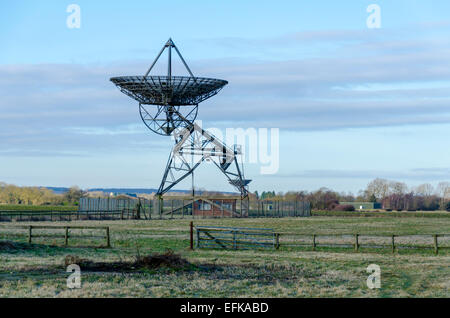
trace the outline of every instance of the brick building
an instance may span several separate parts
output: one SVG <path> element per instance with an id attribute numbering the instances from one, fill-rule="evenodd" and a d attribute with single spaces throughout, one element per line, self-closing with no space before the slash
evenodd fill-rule
<path id="1" fill-rule="evenodd" d="M 231 216 L 236 212 L 236 208 L 237 198 L 225 198 L 223 199 L 199 199 L 194 202 L 193 207 L 193 215 L 198 216 L 215 216 L 219 217 L 223 215 L 224 216 Z"/>

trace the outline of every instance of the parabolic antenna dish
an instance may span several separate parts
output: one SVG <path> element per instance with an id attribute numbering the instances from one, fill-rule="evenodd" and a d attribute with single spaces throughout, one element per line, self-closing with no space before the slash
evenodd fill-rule
<path id="1" fill-rule="evenodd" d="M 237 188 L 241 193 L 241 198 L 247 200 L 241 200 L 241 211 L 248 211 L 248 185 L 250 181 L 244 178 L 243 169 L 239 167 L 237 156 L 242 154 L 235 145 L 233 150 L 211 134 L 201 128 L 195 121 L 198 111 L 198 105 L 205 100 L 217 94 L 229 82 L 219 79 L 199 77 L 194 76 L 175 44 L 169 39 L 159 53 L 146 73 L 142 76 L 126 76 L 114 77 L 110 79 L 123 93 L 138 101 L 141 118 L 147 127 L 155 133 L 166 136 L 173 136 L 175 140 L 175 145 L 170 155 L 162 181 L 156 194 L 160 197 L 188 176 L 205 160 L 211 160 L 226 176 L 230 184 Z M 167 76 L 153 76 L 149 74 L 165 50 L 168 52 Z M 172 76 L 172 48 L 176 52 L 190 76 Z M 162 213 L 161 203 L 153 205 Z M 182 129 L 178 134 L 177 129 Z M 242 212 L 244 216 L 248 212 Z"/>
<path id="2" fill-rule="evenodd" d="M 111 81 L 125 94 L 136 100 L 141 104 L 181 106 L 184 105 L 196 105 L 205 100 L 218 93 L 228 82 L 224 80 L 209 78 L 197 77 L 175 76 L 124 76 L 111 78 Z"/>
<path id="3" fill-rule="evenodd" d="M 128 76 L 114 77 L 110 79 L 123 93 L 139 102 L 139 107 L 142 120 L 149 129 L 156 133 L 161 135 L 170 136 L 176 128 L 186 128 L 192 125 L 197 116 L 198 108 L 198 104 L 207 99 L 217 94 L 228 82 L 224 80 L 200 77 L 195 77 L 186 63 L 180 52 L 170 38 L 159 53 L 147 72 L 142 76 Z M 168 53 L 167 76 L 153 76 L 149 74 L 163 53 L 167 49 Z M 190 76 L 172 76 L 172 49 L 174 49 L 178 55 Z"/>

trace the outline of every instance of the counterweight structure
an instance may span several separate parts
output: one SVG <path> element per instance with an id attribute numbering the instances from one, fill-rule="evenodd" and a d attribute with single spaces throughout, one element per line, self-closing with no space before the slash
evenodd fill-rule
<path id="1" fill-rule="evenodd" d="M 198 104 L 207 99 L 217 94 L 228 82 L 224 80 L 209 78 L 195 77 L 173 41 L 169 39 L 157 56 L 144 76 L 130 76 L 114 77 L 110 80 L 125 94 L 139 102 L 139 108 L 141 119 L 150 130 L 161 135 L 174 137 L 175 144 L 170 154 L 157 194 L 160 198 L 182 180 L 193 174 L 194 170 L 204 161 L 210 161 L 225 175 L 229 182 L 233 186 L 240 192 L 242 205 L 241 209 L 244 217 L 248 211 L 248 184 L 252 181 L 244 178 L 243 166 L 238 163 L 238 156 L 243 155 L 240 147 L 235 145 L 231 148 L 195 123 L 198 111 Z M 166 49 L 168 54 L 167 76 L 151 76 L 150 73 Z M 190 76 L 172 76 L 172 49 L 176 52 Z"/>

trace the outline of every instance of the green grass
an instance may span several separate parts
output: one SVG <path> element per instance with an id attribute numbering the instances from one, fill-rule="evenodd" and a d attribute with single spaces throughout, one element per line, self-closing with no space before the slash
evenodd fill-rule
<path id="1" fill-rule="evenodd" d="M 45 205 L 40 206 L 34 205 L 18 205 L 0 204 L 0 211 L 76 211 L 78 210 L 78 206 L 67 206 L 57 205 L 59 206 Z"/>
<path id="2" fill-rule="evenodd" d="M 126 221 L 85 221 L 55 224 L 110 226 L 113 249 L 77 247 L 83 245 L 82 240 L 74 239 L 67 248 L 60 246 L 48 247 L 48 241 L 41 240 L 28 247 L 25 236 L 13 238 L 22 244 L 20 249 L 0 252 L 0 297 L 211 297 L 450 297 L 450 251 L 444 250 L 436 257 L 431 249 L 398 250 L 393 255 L 389 249 L 362 249 L 357 254 L 352 249 L 321 247 L 315 252 L 307 248 L 282 248 L 278 250 L 249 250 L 241 251 L 219 250 L 199 250 L 189 251 L 189 220 L 172 220 Z M 374 218 L 360 217 L 324 217 L 305 218 L 249 219 L 204 219 L 194 220 L 195 225 L 254 227 L 269 227 L 279 231 L 303 234 L 318 233 L 327 234 L 346 233 L 391 234 L 450 233 L 450 217 L 396 218 L 384 216 Z M 127 273 L 117 272 L 82 272 L 82 289 L 70 291 L 66 286 L 67 274 L 62 262 L 67 254 L 96 261 L 111 262 L 122 260 L 132 260 L 138 252 L 142 255 L 154 252 L 164 252 L 168 247 L 198 266 L 199 270 L 178 271 L 156 270 Z M 382 273 L 382 289 L 371 290 L 366 287 L 366 267 L 372 263 L 380 265 Z M 55 239 L 52 243 L 62 245 L 65 239 Z M 0 234 L 3 228 L 11 224 L 0 224 Z"/>

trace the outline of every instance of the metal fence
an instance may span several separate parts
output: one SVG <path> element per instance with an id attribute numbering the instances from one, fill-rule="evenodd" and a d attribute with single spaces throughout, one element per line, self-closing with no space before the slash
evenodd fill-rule
<path id="1" fill-rule="evenodd" d="M 261 228 L 247 228 L 225 227 L 203 227 L 199 226 L 191 228 L 191 231 L 195 229 L 195 248 L 210 248 L 233 249 L 235 250 L 240 249 L 253 249 L 257 248 L 266 249 L 277 249 L 279 246 L 277 233 L 275 233 L 273 229 Z"/>
<path id="2" fill-rule="evenodd" d="M 136 205 L 139 201 L 139 199 L 126 198 L 122 199 L 112 198 L 98 198 L 82 197 L 79 202 L 78 211 L 84 212 L 107 211 L 112 211 L 129 210 L 134 209 Z M 145 199 L 140 199 L 143 201 Z"/>
<path id="3" fill-rule="evenodd" d="M 141 198 L 118 199 L 110 198 L 83 198 L 80 200 L 79 211 L 84 212 L 107 211 L 127 211 L 132 214 L 138 219 L 196 218 L 205 218 L 254 217 L 258 218 L 265 217 L 271 218 L 276 217 L 307 217 L 311 216 L 311 207 L 309 202 L 297 201 L 283 201 L 251 200 L 246 203 L 239 198 L 227 197 L 213 197 L 207 196 L 193 197 L 171 197 L 169 196 L 160 201 Z M 211 210 L 199 209 L 199 201 L 207 204 Z M 248 210 L 246 207 L 248 203 Z"/>
<path id="4" fill-rule="evenodd" d="M 169 197 L 162 200 L 150 200 L 142 198 L 81 198 L 77 211 L 60 211 L 38 210 L 22 211 L 18 210 L 10 211 L 0 211 L 0 222 L 60 221 L 93 220 L 162 219 L 176 219 L 231 218 L 261 218 L 294 217 L 311 217 L 311 208 L 309 202 L 295 201 L 280 201 L 252 200 L 245 203 L 240 198 L 226 197 L 205 197 Z M 203 208 L 209 206 L 209 210 Z"/>

